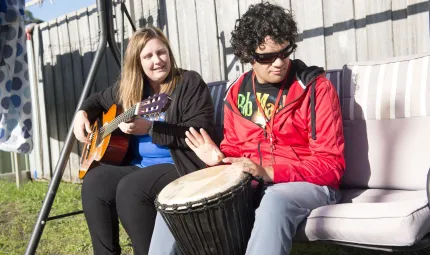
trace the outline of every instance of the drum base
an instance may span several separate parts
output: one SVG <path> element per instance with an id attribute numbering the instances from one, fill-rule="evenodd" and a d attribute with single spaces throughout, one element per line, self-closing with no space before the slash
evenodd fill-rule
<path id="1" fill-rule="evenodd" d="M 198 206 L 188 205 L 187 209 L 178 210 L 165 208 L 161 205 L 157 204 L 157 208 L 160 212 L 178 243 L 178 245 L 185 255 L 206 255 L 204 254 L 216 255 L 245 254 L 248 241 L 252 230 L 254 219 L 253 198 L 251 188 L 251 178 L 248 178 L 224 194 L 219 194 L 219 198 L 209 198 Z M 177 206 L 183 208 L 185 205 Z"/>

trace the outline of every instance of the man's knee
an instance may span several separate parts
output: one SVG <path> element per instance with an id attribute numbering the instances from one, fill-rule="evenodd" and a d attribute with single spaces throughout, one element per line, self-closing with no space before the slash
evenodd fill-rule
<path id="1" fill-rule="evenodd" d="M 288 183 L 282 183 L 273 185 L 267 188 L 264 196 L 268 196 L 270 199 L 270 195 L 274 196 L 278 199 L 278 203 L 285 203 L 291 206 L 302 208 L 306 208 L 311 210 L 321 206 L 327 205 L 330 201 L 330 193 L 328 188 L 324 186 L 321 186 L 306 182 L 292 182 Z"/>
<path id="2" fill-rule="evenodd" d="M 289 217 L 293 215 L 308 215 L 312 209 L 327 204 L 327 195 L 324 187 L 304 182 L 292 182 L 290 183 L 285 183 L 275 184 L 266 188 L 265 192 L 258 209 L 257 210 L 257 216 L 272 217 Z"/>
<path id="3" fill-rule="evenodd" d="M 305 208 L 301 208 L 299 203 L 294 199 L 294 196 L 289 196 L 290 192 L 281 192 L 275 189 L 268 192 L 264 195 L 262 199 L 259 207 L 257 210 L 257 215 L 260 214 L 260 216 L 269 217 L 286 217 L 289 215 L 298 213 L 303 214 L 309 213 L 309 210 L 302 210 Z"/>

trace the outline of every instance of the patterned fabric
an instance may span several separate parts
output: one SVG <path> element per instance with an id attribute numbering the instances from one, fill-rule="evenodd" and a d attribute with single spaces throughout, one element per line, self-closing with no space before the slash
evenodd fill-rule
<path id="1" fill-rule="evenodd" d="M 10 0 L 6 1 L 2 0 L 0 3 L 0 150 L 22 153 L 29 153 L 32 149 L 31 97 L 27 62 L 26 45 L 24 29 L 24 0 Z"/>
<path id="2" fill-rule="evenodd" d="M 417 55 L 404 58 L 397 58 L 386 61 L 375 62 L 371 63 L 355 63 L 344 67 L 343 84 L 345 84 L 343 90 L 343 117 L 348 120 L 361 119 L 371 120 L 409 118 L 409 117 L 430 116 L 430 64 L 429 66 L 430 56 L 426 55 Z"/>

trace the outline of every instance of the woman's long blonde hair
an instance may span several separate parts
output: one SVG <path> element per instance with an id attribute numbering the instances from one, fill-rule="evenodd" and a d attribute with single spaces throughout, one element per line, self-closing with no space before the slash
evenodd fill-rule
<path id="1" fill-rule="evenodd" d="M 168 40 L 161 30 L 155 27 L 145 27 L 147 28 L 140 29 L 135 32 L 130 39 L 127 47 L 124 59 L 124 64 L 119 83 L 118 98 L 120 103 L 125 111 L 142 100 L 142 94 L 144 90 L 145 82 L 147 82 L 147 78 L 142 68 L 140 58 L 140 53 L 146 45 L 151 39 L 158 39 L 164 43 L 168 50 L 170 58 L 171 68 L 168 75 L 160 88 L 160 93 L 171 93 L 175 87 L 181 75 L 178 69 L 170 46 Z"/>

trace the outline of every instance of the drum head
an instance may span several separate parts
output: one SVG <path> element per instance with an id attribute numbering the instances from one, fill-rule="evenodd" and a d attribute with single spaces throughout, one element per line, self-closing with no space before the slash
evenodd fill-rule
<path id="1" fill-rule="evenodd" d="M 180 205 L 197 201 L 214 196 L 214 195 L 225 192 L 232 187 L 240 183 L 241 180 L 245 178 L 245 173 L 239 171 L 235 168 L 229 167 L 231 165 L 224 165 L 220 166 L 215 166 L 200 170 L 183 176 L 169 184 L 158 194 L 158 203 L 168 206 L 169 205 Z"/>

